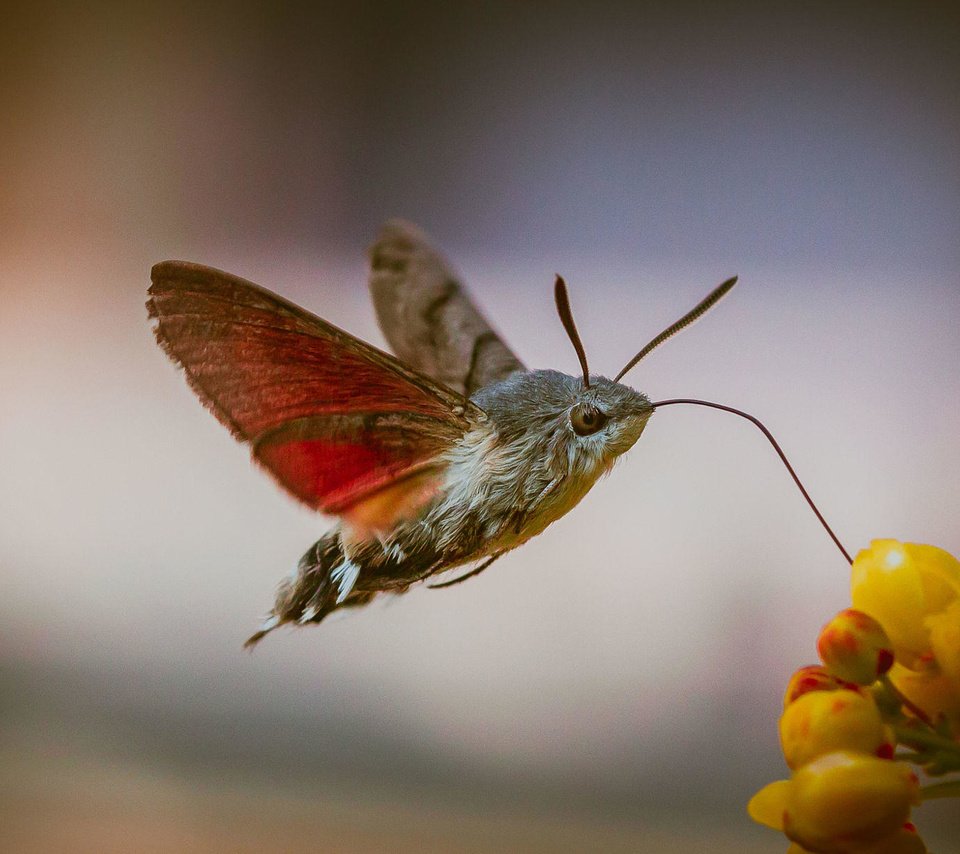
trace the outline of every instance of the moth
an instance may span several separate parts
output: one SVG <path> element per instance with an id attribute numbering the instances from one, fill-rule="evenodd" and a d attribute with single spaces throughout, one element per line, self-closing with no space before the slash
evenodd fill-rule
<path id="1" fill-rule="evenodd" d="M 369 250 L 369 284 L 380 326 L 396 356 L 389 355 L 257 285 L 216 269 L 177 260 L 154 265 L 147 306 L 158 344 L 179 367 L 201 401 L 238 440 L 250 446 L 253 459 L 297 500 L 340 521 L 305 552 L 293 574 L 280 584 L 271 613 L 247 643 L 250 647 L 279 625 L 318 623 L 334 610 L 363 606 L 382 593 L 401 594 L 417 583 L 459 567 L 473 567 L 462 576 L 431 586 L 444 587 L 475 575 L 567 513 L 639 438 L 655 408 L 647 396 L 619 382 L 652 349 L 705 313 L 736 284 L 729 278 L 682 318 L 655 337 L 613 379 L 592 375 L 572 316 L 565 282 L 557 275 L 554 299 L 581 365 L 579 376 L 552 370 L 528 370 L 482 316 L 444 258 L 418 228 L 401 221 L 389 221 Z"/>

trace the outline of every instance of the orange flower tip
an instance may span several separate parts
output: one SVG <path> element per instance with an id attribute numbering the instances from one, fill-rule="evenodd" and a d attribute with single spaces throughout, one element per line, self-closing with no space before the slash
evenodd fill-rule
<path id="1" fill-rule="evenodd" d="M 894 755 L 894 745 L 890 743 L 886 743 L 881 745 L 876 749 L 875 754 L 879 759 L 893 759 Z"/>
<path id="2" fill-rule="evenodd" d="M 894 663 L 894 655 L 891 649 L 882 649 L 878 651 L 877 666 L 877 674 L 882 675 L 888 672 Z"/>
<path id="3" fill-rule="evenodd" d="M 784 696 L 784 709 L 802 696 L 815 691 L 834 691 L 841 689 L 853 691 L 863 694 L 864 690 L 861 686 L 849 681 L 842 679 L 831 673 L 822 665 L 810 665 L 799 668 L 790 678 Z"/>

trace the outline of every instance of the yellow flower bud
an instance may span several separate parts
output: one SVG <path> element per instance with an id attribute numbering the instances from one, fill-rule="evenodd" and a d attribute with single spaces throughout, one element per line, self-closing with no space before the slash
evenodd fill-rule
<path id="1" fill-rule="evenodd" d="M 879 622 L 869 615 L 854 609 L 847 609 L 840 612 L 823 627 L 817 642 L 818 652 L 828 671 L 841 679 L 863 685 L 870 685 L 891 668 L 894 658 L 891 642 Z"/>
<path id="2" fill-rule="evenodd" d="M 831 692 L 816 691 L 801 696 L 787 708 L 781 717 L 779 727 L 781 744 L 787 764 L 792 769 L 797 769 L 819 756 L 839 750 L 844 750 L 876 755 L 878 751 L 888 752 L 887 741 L 888 734 L 873 698 L 851 691 L 840 690 Z"/>
<path id="3" fill-rule="evenodd" d="M 795 772 L 787 791 L 783 830 L 789 838 L 811 851 L 821 852 L 858 850 L 871 843 L 878 844 L 897 834 L 909 818 L 910 808 L 919 802 L 917 778 L 906 764 L 845 751 L 823 755 Z"/>
<path id="4" fill-rule="evenodd" d="M 960 563 L 947 552 L 932 546 L 900 542 L 895 540 L 874 540 L 870 548 L 857 553 L 850 578 L 853 607 L 870 615 L 882 625 L 892 642 L 897 659 L 909 667 L 917 666 L 931 655 L 929 630 L 924 623 L 925 618 L 942 611 L 960 597 Z"/>
<path id="5" fill-rule="evenodd" d="M 823 665 L 808 665 L 799 669 L 792 675 L 787 687 L 784 698 L 784 709 L 800 696 L 813 691 L 831 691 L 845 688 L 865 695 L 865 690 L 858 685 L 840 678 L 828 672 Z"/>

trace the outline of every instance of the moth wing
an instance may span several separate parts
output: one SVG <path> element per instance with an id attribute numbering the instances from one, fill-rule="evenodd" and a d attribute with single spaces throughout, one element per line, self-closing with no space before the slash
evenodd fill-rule
<path id="1" fill-rule="evenodd" d="M 467 397 L 479 389 L 525 367 L 503 342 L 474 304 L 443 256 L 431 245 L 426 235 L 416 227 L 401 220 L 391 220 L 385 224 L 369 251 L 370 271 L 369 284 L 381 329 L 394 352 L 406 363 Z"/>
<path id="2" fill-rule="evenodd" d="M 454 391 L 405 366 L 400 361 L 259 286 L 216 269 L 180 261 L 167 261 L 154 266 L 147 305 L 159 344 L 184 371 L 190 385 L 202 401 L 239 441 L 250 444 L 254 458 L 292 495 L 309 506 L 328 513 L 346 514 L 407 481 L 422 501 L 430 497 L 425 482 L 438 465 L 438 456 L 460 438 L 482 411 Z"/>

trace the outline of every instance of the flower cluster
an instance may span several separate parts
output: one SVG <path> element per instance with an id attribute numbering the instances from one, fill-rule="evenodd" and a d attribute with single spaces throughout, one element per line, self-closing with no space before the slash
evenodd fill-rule
<path id="1" fill-rule="evenodd" d="M 788 854 L 923 854 L 927 849 L 911 821 L 911 809 L 928 798 L 960 796 L 960 780 L 952 779 L 921 787 L 915 765 L 930 777 L 960 771 L 960 562 L 940 548 L 878 539 L 854 559 L 852 571 L 852 608 L 840 612 L 823 627 L 816 646 L 822 663 L 798 669 L 787 686 L 779 737 L 791 777 L 765 786 L 751 799 L 748 810 L 754 820 L 783 832 L 792 841 Z"/>

